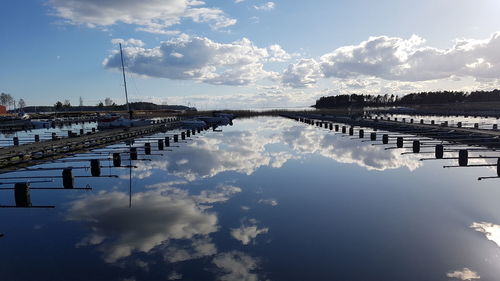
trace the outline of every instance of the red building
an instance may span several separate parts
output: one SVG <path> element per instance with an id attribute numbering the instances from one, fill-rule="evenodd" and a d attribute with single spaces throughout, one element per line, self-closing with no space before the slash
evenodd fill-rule
<path id="1" fill-rule="evenodd" d="M 7 112 L 6 107 L 2 105 L 0 105 L 0 115 L 8 113 Z"/>

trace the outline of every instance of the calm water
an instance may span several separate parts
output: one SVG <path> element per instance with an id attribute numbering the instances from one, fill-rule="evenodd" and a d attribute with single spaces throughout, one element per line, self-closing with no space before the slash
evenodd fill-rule
<path id="1" fill-rule="evenodd" d="M 426 155 L 401 155 L 401 150 L 389 150 L 322 129 L 280 118 L 234 120 L 234 127 L 222 127 L 223 132 L 205 132 L 161 155 L 139 156 L 152 161 L 133 161 L 137 168 L 103 169 L 102 175 L 116 175 L 120 178 L 76 178 L 76 187 L 92 186 L 93 191 L 63 190 L 31 190 L 33 205 L 56 205 L 55 209 L 0 209 L 0 252 L 0 280 L 298 280 L 420 281 L 425 280 L 500 280 L 500 180 L 476 181 L 477 176 L 496 175 L 491 168 L 442 169 L 442 165 L 455 164 L 456 160 L 422 162 L 417 159 Z M 0 205 L 12 205 L 14 201 L 12 190 L 1 190 Z M 84 166 L 88 163 L 53 163 L 41 167 Z M 35 183 L 31 186 L 62 186 L 57 178 L 53 183 Z M 74 170 L 75 176 L 91 174 L 87 169 Z M 47 171 L 42 175 L 60 175 L 60 171 Z"/>

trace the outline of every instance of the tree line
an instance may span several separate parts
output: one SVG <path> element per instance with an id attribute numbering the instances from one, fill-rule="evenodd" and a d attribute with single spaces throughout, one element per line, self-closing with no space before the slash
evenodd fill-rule
<path id="1" fill-rule="evenodd" d="M 15 109 L 18 108 L 22 109 L 23 108 L 26 106 L 26 102 L 21 97 L 16 103 L 16 101 L 12 95 L 7 93 L 2 92 L 0 95 L 0 105 L 2 105 L 6 107 L 11 107 Z"/>
<path id="2" fill-rule="evenodd" d="M 411 105 L 434 104 L 459 103 L 462 102 L 491 102 L 496 101 L 500 102 L 500 90 L 496 89 L 491 91 L 475 91 L 471 92 L 455 91 L 445 91 L 423 92 L 407 94 L 401 97 L 393 95 L 365 95 L 361 94 L 341 95 L 322 97 L 316 100 L 314 107 L 319 108 L 329 108 L 355 106 L 363 107 L 364 106 L 388 106 Z"/>

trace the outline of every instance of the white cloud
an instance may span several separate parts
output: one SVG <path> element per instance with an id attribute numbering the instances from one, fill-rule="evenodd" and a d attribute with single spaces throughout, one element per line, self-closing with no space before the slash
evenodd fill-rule
<path id="1" fill-rule="evenodd" d="M 258 10 L 269 11 L 275 9 L 275 3 L 273 2 L 267 2 L 260 5 L 254 5 L 254 9 Z"/>
<path id="2" fill-rule="evenodd" d="M 260 234 L 264 234 L 268 232 L 270 230 L 267 228 L 260 228 L 260 229 L 255 225 L 248 226 L 242 225 L 238 228 L 232 228 L 230 232 L 232 237 L 240 241 L 243 245 L 247 245 Z"/>
<path id="3" fill-rule="evenodd" d="M 319 64 L 313 59 L 301 59 L 300 61 L 294 64 L 290 64 L 284 71 L 282 77 L 282 81 L 284 85 L 289 86 L 295 88 L 302 88 L 311 87 L 316 84 L 318 79 L 322 77 L 321 70 Z"/>
<path id="4" fill-rule="evenodd" d="M 190 19 L 198 23 L 207 23 L 214 29 L 224 28 L 235 24 L 237 20 L 227 17 L 223 11 L 217 8 L 199 7 L 205 4 L 201 1 L 177 0 L 144 0 L 140 1 L 130 0 L 49 0 L 49 4 L 54 10 L 54 14 L 72 24 L 85 25 L 89 27 L 103 27 L 121 23 L 136 25 L 139 30 L 157 33 L 169 33 L 168 28 L 181 22 L 182 19 Z"/>
<path id="5" fill-rule="evenodd" d="M 235 3 L 240 3 L 246 1 L 244 0 L 234 0 Z"/>
<path id="6" fill-rule="evenodd" d="M 259 279 L 257 274 L 253 272 L 258 268 L 258 264 L 255 259 L 241 252 L 235 251 L 231 251 L 233 252 L 222 253 L 216 256 L 213 260 L 213 262 L 222 272 L 217 280 L 226 281 L 256 281 Z"/>
<path id="7" fill-rule="evenodd" d="M 163 42 L 160 46 L 150 49 L 130 46 L 123 49 L 128 72 L 143 76 L 185 80 L 191 80 L 220 85 L 246 85 L 261 79 L 277 79 L 278 73 L 264 70 L 264 63 L 269 60 L 282 61 L 289 56 L 279 45 L 272 45 L 269 49 L 256 47 L 250 40 L 245 38 L 231 43 L 218 43 L 204 37 L 192 37 L 185 35 L 181 35 L 176 38 Z M 112 55 L 105 59 L 103 63 L 106 68 L 120 68 L 120 54 L 115 51 Z"/>
<path id="8" fill-rule="evenodd" d="M 485 40 L 465 39 L 456 40 L 450 49 L 442 49 L 426 46 L 424 38 L 414 35 L 407 39 L 385 36 L 371 37 L 357 45 L 353 45 L 340 47 L 329 53 L 325 54 L 318 59 L 301 60 L 288 66 L 283 75 L 283 84 L 298 88 L 314 85 L 317 81 L 318 77 L 347 79 L 373 77 L 385 80 L 416 82 L 453 78 L 470 77 L 489 80 L 497 78 L 500 71 L 500 56 L 497 51 L 500 47 L 500 31 Z M 300 69 L 305 66 L 311 71 Z M 311 75 L 318 72 L 319 74 Z"/>
<path id="9" fill-rule="evenodd" d="M 480 277 L 477 272 L 472 271 L 468 268 L 464 268 L 464 269 L 451 272 L 447 273 L 447 277 L 452 278 L 453 278 L 465 281 L 470 280 L 468 281 L 475 279 L 480 279 Z"/>
<path id="10" fill-rule="evenodd" d="M 111 40 L 112 44 L 117 44 L 121 43 L 122 45 L 127 46 L 128 45 L 141 47 L 145 45 L 144 42 L 138 39 L 130 38 L 126 40 L 125 39 L 117 38 L 116 38 Z"/>

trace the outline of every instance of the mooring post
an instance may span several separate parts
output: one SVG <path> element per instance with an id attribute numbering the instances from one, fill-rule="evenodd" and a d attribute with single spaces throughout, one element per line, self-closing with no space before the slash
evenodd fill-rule
<path id="1" fill-rule="evenodd" d="M 444 148 L 442 144 L 437 144 L 435 147 L 435 158 L 438 159 L 442 159 L 444 154 Z"/>

